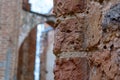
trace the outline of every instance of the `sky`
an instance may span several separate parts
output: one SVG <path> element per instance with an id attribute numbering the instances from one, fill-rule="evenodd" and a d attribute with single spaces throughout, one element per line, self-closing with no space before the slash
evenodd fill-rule
<path id="1" fill-rule="evenodd" d="M 53 0 L 29 0 L 29 4 L 30 2 L 32 4 L 31 9 L 32 11 L 44 14 L 48 13 L 52 8 L 53 6 Z M 40 42 L 41 38 L 40 37 L 42 34 L 43 29 L 44 31 L 44 26 L 45 25 L 41 24 L 37 26 L 37 43 L 36 48 L 37 46 L 36 55 L 35 64 L 34 77 L 35 75 L 34 80 L 40 80 L 40 75 L 39 77 L 40 73 L 40 44 L 41 46 Z"/>
<path id="2" fill-rule="evenodd" d="M 29 3 L 33 4 L 32 5 L 32 11 L 33 11 L 45 14 L 46 13 L 48 13 L 53 6 L 53 0 L 29 0 Z"/>

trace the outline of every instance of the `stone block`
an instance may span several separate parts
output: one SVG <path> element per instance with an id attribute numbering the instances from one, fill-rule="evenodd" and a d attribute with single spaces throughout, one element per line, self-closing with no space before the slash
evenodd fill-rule
<path id="1" fill-rule="evenodd" d="M 76 51 L 80 51 L 82 48 L 83 40 L 84 32 L 83 34 L 84 30 L 83 26 L 84 24 L 84 19 L 82 16 L 81 18 L 79 17 L 78 19 L 75 17 L 71 18 L 66 19 L 59 24 L 55 30 L 55 37 L 54 52 L 55 54 L 59 54 L 61 52 L 66 52 L 73 51 L 71 52 Z"/>
<path id="2" fill-rule="evenodd" d="M 101 8 L 100 4 L 96 2 L 92 2 L 90 3 L 88 9 L 89 7 L 88 13 L 86 17 L 86 22 L 85 26 L 86 24 L 85 38 L 84 42 L 86 42 L 84 44 L 85 48 L 91 48 L 96 47 L 96 46 L 100 40 L 100 39 L 102 36 L 102 32 L 101 19 L 102 19 L 101 14 L 102 16 Z"/>
<path id="3" fill-rule="evenodd" d="M 111 52 L 107 50 L 102 50 L 104 51 L 100 51 L 94 52 L 92 53 L 92 57 L 88 60 L 90 60 L 91 73 L 90 71 L 91 76 L 90 74 L 90 80 L 97 80 L 95 79 L 100 80 L 104 79 L 107 80 L 111 80 L 109 79 L 113 80 L 117 80 L 117 79 L 119 76 L 119 71 L 120 73 L 119 68 L 120 66 L 117 64 L 120 64 L 118 58 L 119 60 L 118 55 L 119 49 L 118 52 L 113 51 Z"/>
<path id="4" fill-rule="evenodd" d="M 61 58 L 56 60 L 56 65 L 54 69 L 54 73 L 55 75 L 54 80 L 88 80 L 89 70 L 87 62 L 87 60 L 84 56 L 83 58 L 79 57 L 75 57 L 73 58 Z"/>
<path id="5" fill-rule="evenodd" d="M 65 14 L 71 13 L 80 12 L 80 13 L 85 11 L 87 4 L 87 0 L 54 0 L 54 13 L 58 16 Z"/>

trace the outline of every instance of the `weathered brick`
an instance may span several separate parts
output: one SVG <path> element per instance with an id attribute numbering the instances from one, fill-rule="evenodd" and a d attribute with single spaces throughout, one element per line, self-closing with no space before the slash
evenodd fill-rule
<path id="1" fill-rule="evenodd" d="M 74 17 L 72 18 L 66 19 L 60 23 L 56 29 L 55 30 L 55 39 L 54 52 L 55 54 L 59 54 L 60 52 L 73 51 L 80 51 L 82 48 L 83 40 L 84 32 L 83 34 L 84 30 L 83 26 L 84 24 L 84 17 L 80 17 L 78 18 Z"/>
<path id="2" fill-rule="evenodd" d="M 88 80 L 89 69 L 88 65 L 87 60 L 85 57 L 81 58 L 79 57 L 76 57 L 72 58 L 64 58 L 58 59 L 56 60 L 56 64 L 54 70 L 55 77 L 53 78 L 56 80 Z"/>
<path id="3" fill-rule="evenodd" d="M 84 78 L 79 76 L 78 79 L 74 77 L 71 78 L 71 76 L 75 76 L 80 74 L 76 72 L 74 75 L 74 70 L 76 70 L 75 66 L 74 68 L 74 64 L 75 62 L 71 60 L 70 56 L 71 57 L 73 57 L 72 59 L 74 59 L 79 56 L 83 56 L 81 55 L 75 55 L 75 53 L 76 51 L 81 53 L 82 50 L 83 52 L 87 54 L 85 55 L 89 60 L 88 62 L 90 66 L 90 69 L 89 80 L 119 80 L 120 74 L 120 69 L 119 71 L 120 65 L 120 45 L 119 47 L 120 39 L 119 41 L 120 34 L 120 30 L 118 29 L 119 25 L 119 6 L 116 7 L 117 9 L 116 11 L 114 5 L 112 12 L 109 8 L 113 5 L 119 1 L 120 0 L 93 0 L 88 3 L 87 4 L 87 8 L 85 12 L 83 11 L 85 13 L 77 12 L 75 9 L 74 13 L 72 12 L 73 8 L 74 8 L 72 4 L 70 6 L 72 7 L 68 8 L 68 3 L 69 4 L 70 4 L 69 0 L 64 1 L 60 0 L 54 0 L 55 2 L 55 6 L 54 10 L 58 18 L 57 17 L 58 22 L 56 23 L 55 36 L 55 43 L 54 50 L 55 54 L 60 54 L 56 56 L 60 59 L 57 59 L 56 61 L 56 65 L 54 73 L 55 73 L 55 80 L 81 80 L 81 78 Z M 107 26 L 107 28 L 111 27 L 116 28 L 112 30 L 109 29 L 104 32 L 105 31 L 101 28 L 105 26 L 102 25 L 103 18 L 105 14 L 109 17 L 109 18 L 106 18 Z M 79 18 L 78 15 L 85 15 L 85 19 L 83 19 L 83 23 L 82 24 L 81 19 L 78 19 Z M 83 27 L 79 27 L 81 32 L 77 34 L 75 29 L 79 30 L 77 27 L 81 25 Z M 79 25 L 72 25 L 78 20 L 79 20 Z M 114 24 L 110 25 L 110 18 L 109 20 L 110 17 Z M 82 40 L 77 42 L 79 43 L 76 45 L 75 44 L 76 43 L 78 39 Z M 75 49 L 77 46 L 78 45 L 80 45 L 78 49 Z M 107 14 L 111 11 L 112 14 L 112 15 Z M 83 68 L 79 67 L 79 69 L 85 70 Z M 79 35 L 81 37 L 74 38 Z M 78 17 L 75 19 L 72 17 L 74 17 Z M 118 23 L 117 28 L 116 27 L 116 23 L 117 25 Z M 76 60 L 76 64 L 78 60 Z M 65 10 L 67 8 L 69 9 Z M 115 14 L 112 13 L 116 12 L 115 13 Z M 73 75 L 70 74 L 73 73 Z M 69 3 L 66 2 L 68 1 Z M 83 48 L 85 49 L 80 49 Z M 85 64 L 87 63 L 82 63 Z"/>
<path id="4" fill-rule="evenodd" d="M 87 0 L 54 0 L 54 13 L 58 16 L 65 14 L 71 13 L 80 12 L 80 13 L 85 11 L 87 4 Z"/>
<path id="5" fill-rule="evenodd" d="M 90 2 L 89 4 L 89 8 L 86 18 L 86 23 L 85 21 L 86 25 L 85 23 L 86 27 L 85 36 L 84 46 L 87 48 L 91 48 L 98 44 L 99 41 L 102 36 L 102 32 L 101 19 L 102 19 L 101 14 L 102 16 L 101 5 L 99 3 L 95 2 Z"/>
<path id="6" fill-rule="evenodd" d="M 120 66 L 117 64 L 120 64 L 120 62 L 118 60 L 119 55 L 118 57 L 119 50 L 118 52 L 113 51 L 111 52 L 108 50 L 103 50 L 101 51 L 92 52 L 92 57 L 90 58 L 91 70 L 93 70 L 89 73 L 91 74 L 90 80 L 97 80 L 95 79 L 99 80 L 103 80 L 103 79 L 107 80 L 111 79 L 116 80 L 119 76 L 119 68 Z"/>
<path id="7" fill-rule="evenodd" d="M 57 54 L 61 52 L 72 51 L 72 52 L 76 51 L 87 50 L 90 48 L 92 48 L 96 47 L 96 46 L 100 40 L 102 36 L 102 32 L 101 21 L 102 18 L 101 17 L 102 13 L 100 4 L 99 4 L 96 2 L 90 2 L 88 8 L 89 8 L 88 13 L 87 13 L 84 15 L 80 13 L 78 14 L 72 14 L 72 16 L 66 16 L 66 18 L 61 18 L 59 19 L 58 17 L 58 21 L 61 20 L 61 22 L 57 24 L 57 26 L 55 30 L 55 38 L 54 53 Z"/>

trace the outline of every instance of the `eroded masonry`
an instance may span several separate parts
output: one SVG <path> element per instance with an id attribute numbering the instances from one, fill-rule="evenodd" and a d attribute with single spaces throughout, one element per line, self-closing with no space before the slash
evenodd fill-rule
<path id="1" fill-rule="evenodd" d="M 53 51 L 56 57 L 56 59 L 54 69 L 54 80 L 120 80 L 120 0 L 54 0 L 54 6 L 53 11 L 57 18 L 54 27 L 54 38 L 53 36 L 51 37 L 49 33 L 47 37 L 50 41 L 48 39 L 48 44 L 46 44 L 46 38 L 43 42 L 44 46 L 43 45 L 44 49 L 43 53 L 48 53 L 47 48 L 51 50 L 52 50 L 53 37 L 54 39 L 54 47 Z M 0 0 L 0 80 L 34 80 L 34 66 L 35 60 L 36 38 L 35 40 L 36 32 L 36 25 L 39 24 L 39 21 L 42 21 L 42 18 L 31 13 L 22 10 L 22 6 L 23 4 L 22 0 Z M 41 59 L 43 59 L 41 62 L 41 75 L 40 75 L 43 80 L 47 80 L 49 77 L 46 78 L 47 71 L 45 70 L 46 64 L 45 65 L 46 60 L 45 55 L 47 54 L 42 54 Z M 27 5 L 25 9 L 29 10 L 29 8 L 30 4 L 28 4 L 28 0 L 24 0 L 25 4 L 23 5 L 27 4 Z M 49 46 L 47 45 L 50 44 Z"/>
<path id="2" fill-rule="evenodd" d="M 120 5 L 119 0 L 91 0 L 54 0 L 54 13 L 56 14 L 57 18 L 55 27 L 55 38 L 54 53 L 57 57 L 56 61 L 56 65 L 54 71 L 55 76 L 55 80 L 119 80 L 120 78 L 120 29 L 119 31 L 120 25 Z"/>

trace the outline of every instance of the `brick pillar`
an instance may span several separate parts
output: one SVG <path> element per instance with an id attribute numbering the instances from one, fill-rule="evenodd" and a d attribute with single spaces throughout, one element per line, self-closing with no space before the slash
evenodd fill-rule
<path id="1" fill-rule="evenodd" d="M 54 53 L 57 57 L 55 66 L 54 71 L 54 79 L 57 80 L 119 80 L 120 78 L 120 62 L 119 58 L 120 50 L 120 24 L 119 19 L 120 15 L 119 14 L 120 6 L 116 5 L 115 4 L 120 2 L 119 0 L 112 1 L 104 0 L 76 0 L 54 0 L 54 13 L 56 14 L 57 18 L 55 27 L 55 38 L 54 49 Z"/>
<path id="2" fill-rule="evenodd" d="M 87 47 L 85 43 L 85 36 L 86 22 L 84 13 L 86 10 L 87 5 L 88 1 L 86 0 L 54 0 L 54 13 L 56 14 L 57 18 L 56 26 L 55 31 L 55 39 L 54 50 L 54 54 L 57 56 L 56 63 L 54 70 L 54 75 L 55 73 L 54 79 L 57 80 L 88 80 L 89 76 L 89 69 L 87 57 L 83 54 L 86 54 Z"/>
<path id="3" fill-rule="evenodd" d="M 18 37 L 20 24 L 21 19 L 20 16 L 21 7 L 20 0 L 0 0 L 0 80 L 14 80 L 16 77 L 16 69 L 17 63 L 16 65 L 17 59 L 18 54 L 17 56 Z"/>

